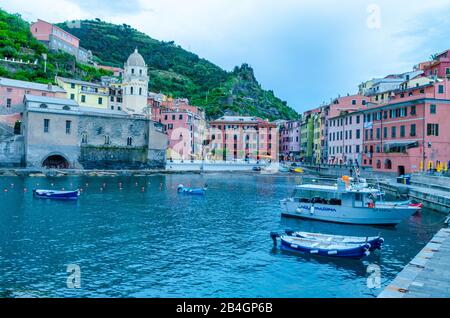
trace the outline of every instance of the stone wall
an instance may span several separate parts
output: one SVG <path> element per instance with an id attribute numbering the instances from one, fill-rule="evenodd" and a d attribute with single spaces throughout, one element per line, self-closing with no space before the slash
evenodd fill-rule
<path id="1" fill-rule="evenodd" d="M 79 163 L 86 169 L 101 169 L 110 170 L 133 169 L 144 169 L 149 168 L 147 161 L 147 149 L 144 147 L 139 148 L 123 147 L 92 146 L 82 146 L 78 160 Z"/>
<path id="2" fill-rule="evenodd" d="M 121 147 L 127 147 L 127 140 L 130 136 L 132 139 L 132 147 L 144 147 L 147 145 L 148 135 L 147 130 L 148 124 L 147 120 L 138 118 L 131 118 L 120 116 L 98 116 L 80 115 L 78 123 L 78 140 L 81 142 L 83 134 L 87 134 L 87 146 L 104 147 L 102 146 Z M 109 145 L 105 145 L 105 136 L 109 136 L 110 143 Z"/>
<path id="3" fill-rule="evenodd" d="M 4 139 L 0 139 L 0 167 L 19 167 L 23 166 L 24 162 L 24 138 L 21 136 L 12 136 Z"/>

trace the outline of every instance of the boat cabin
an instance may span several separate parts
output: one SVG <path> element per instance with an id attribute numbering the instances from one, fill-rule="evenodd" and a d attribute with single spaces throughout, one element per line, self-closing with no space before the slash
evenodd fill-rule
<path id="1" fill-rule="evenodd" d="M 301 185 L 296 187 L 292 196 L 292 199 L 296 202 L 303 203 L 329 205 L 334 206 L 357 207 L 366 207 L 374 205 L 378 194 L 378 190 L 369 188 L 362 188 L 356 189 L 348 188 L 344 188 L 336 186 L 312 185 Z"/>

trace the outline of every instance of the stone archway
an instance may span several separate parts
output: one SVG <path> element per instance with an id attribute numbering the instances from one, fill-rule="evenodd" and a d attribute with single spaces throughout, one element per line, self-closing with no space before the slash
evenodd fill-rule
<path id="1" fill-rule="evenodd" d="M 67 169 L 71 166 L 70 165 L 68 161 L 64 156 L 57 154 L 52 154 L 54 155 L 50 155 L 45 158 L 42 164 L 42 167 L 49 169 Z"/>

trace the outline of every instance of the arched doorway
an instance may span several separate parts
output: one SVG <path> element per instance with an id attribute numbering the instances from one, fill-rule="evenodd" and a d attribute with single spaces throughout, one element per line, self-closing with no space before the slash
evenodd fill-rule
<path id="1" fill-rule="evenodd" d="M 69 163 L 66 158 L 60 155 L 50 155 L 43 161 L 42 165 L 44 168 L 53 169 L 68 169 L 69 167 Z"/>

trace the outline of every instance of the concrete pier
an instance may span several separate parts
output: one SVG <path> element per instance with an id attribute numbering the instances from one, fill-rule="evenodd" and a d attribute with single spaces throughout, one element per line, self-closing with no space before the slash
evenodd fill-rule
<path id="1" fill-rule="evenodd" d="M 408 265 L 399 274 L 395 279 L 377 298 L 450 298 L 450 229 L 442 229 Z"/>

